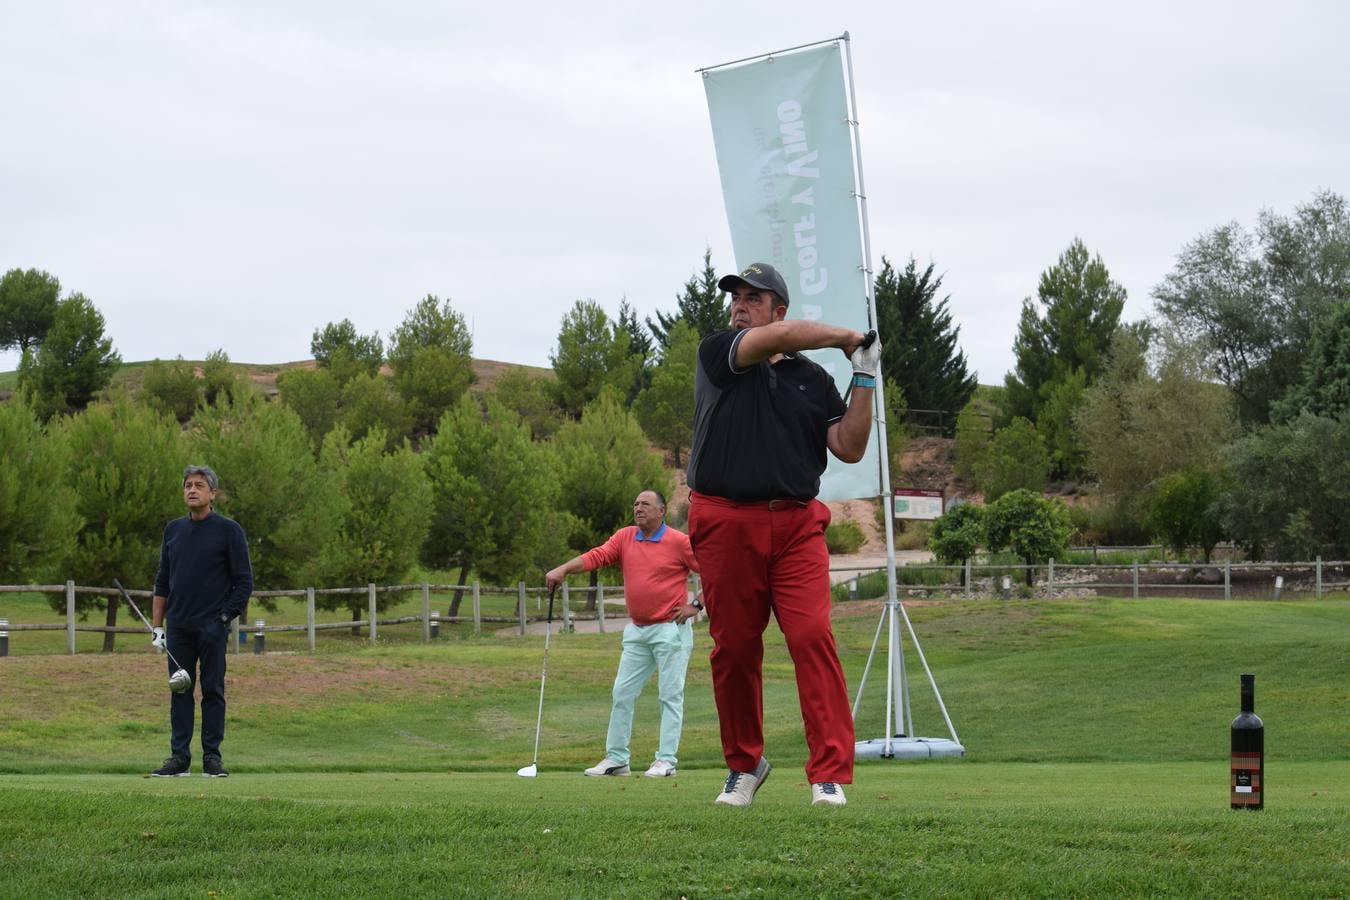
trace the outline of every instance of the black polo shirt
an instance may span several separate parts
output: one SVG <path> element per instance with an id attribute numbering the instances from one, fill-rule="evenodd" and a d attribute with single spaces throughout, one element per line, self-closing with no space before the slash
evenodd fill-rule
<path id="1" fill-rule="evenodd" d="M 711 333 L 700 343 L 696 370 L 694 431 L 687 477 L 692 491 L 742 501 L 816 497 L 827 461 L 827 427 L 842 418 L 846 409 L 832 378 L 820 365 L 793 353 L 772 364 L 766 359 L 745 370 L 735 367 L 736 346 L 746 330 L 728 330 Z"/>

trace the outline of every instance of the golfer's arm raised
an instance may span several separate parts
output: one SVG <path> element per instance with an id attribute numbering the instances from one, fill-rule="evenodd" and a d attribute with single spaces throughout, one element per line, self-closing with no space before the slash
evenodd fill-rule
<path id="1" fill-rule="evenodd" d="M 855 463 L 861 460 L 866 450 L 872 429 L 873 417 L 873 388 L 853 384 L 849 398 L 849 404 L 844 416 L 829 427 L 827 434 L 827 446 L 831 453 L 845 463 Z"/>
<path id="2" fill-rule="evenodd" d="M 816 349 L 835 348 L 842 350 L 847 357 L 864 341 L 864 334 L 855 330 L 807 320 L 785 320 L 748 328 L 737 344 L 735 361 L 737 368 L 745 369 L 778 354 Z"/>

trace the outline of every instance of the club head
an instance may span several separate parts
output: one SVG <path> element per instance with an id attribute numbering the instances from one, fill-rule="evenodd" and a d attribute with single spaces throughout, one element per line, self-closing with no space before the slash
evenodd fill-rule
<path id="1" fill-rule="evenodd" d="M 192 680 L 190 675 L 186 670 L 179 668 L 169 677 L 169 686 L 172 693 L 183 693 L 189 691 L 192 685 Z"/>
<path id="2" fill-rule="evenodd" d="M 537 765 L 533 763 L 525 767 L 518 769 L 516 774 L 521 777 L 532 778 L 536 777 L 538 773 Z"/>

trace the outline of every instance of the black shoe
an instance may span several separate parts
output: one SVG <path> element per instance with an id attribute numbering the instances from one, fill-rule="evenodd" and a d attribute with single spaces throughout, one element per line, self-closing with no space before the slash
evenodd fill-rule
<path id="1" fill-rule="evenodd" d="M 204 757 L 203 762 L 203 775 L 206 777 L 228 777 L 230 773 L 223 767 L 221 757 L 213 755 Z"/>
<path id="2" fill-rule="evenodd" d="M 155 777 L 180 777 L 188 775 L 190 762 L 188 758 L 177 756 L 171 756 L 158 768 L 149 773 Z"/>

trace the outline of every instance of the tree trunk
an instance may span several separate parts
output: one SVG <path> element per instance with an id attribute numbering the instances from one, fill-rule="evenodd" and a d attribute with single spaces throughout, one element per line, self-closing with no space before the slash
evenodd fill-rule
<path id="1" fill-rule="evenodd" d="M 469 567 L 467 563 L 460 566 L 458 583 L 452 599 L 449 611 L 449 617 L 454 620 L 459 614 L 459 610 L 463 596 L 467 578 L 467 574 Z"/>
<path id="2" fill-rule="evenodd" d="M 117 616 L 117 612 L 119 601 L 118 597 L 110 597 L 108 600 L 105 621 L 105 625 L 110 629 L 116 627 Z M 102 651 L 110 653 L 114 651 L 116 634 L 112 631 L 108 630 L 104 634 Z"/>
<path id="3" fill-rule="evenodd" d="M 355 622 L 361 620 L 361 613 L 354 605 L 351 609 L 351 621 Z M 359 626 L 353 626 L 351 630 L 352 637 L 360 637 L 360 630 Z"/>
<path id="4" fill-rule="evenodd" d="M 596 588 L 598 584 L 598 569 L 594 569 L 590 571 L 590 581 L 591 591 L 589 592 L 585 610 L 593 612 L 597 610 L 597 593 Z"/>
<path id="5" fill-rule="evenodd" d="M 1025 582 L 1027 587 L 1030 588 L 1034 587 L 1034 568 L 1031 567 L 1034 565 L 1033 559 L 1029 558 L 1023 558 L 1027 565 Z"/>

